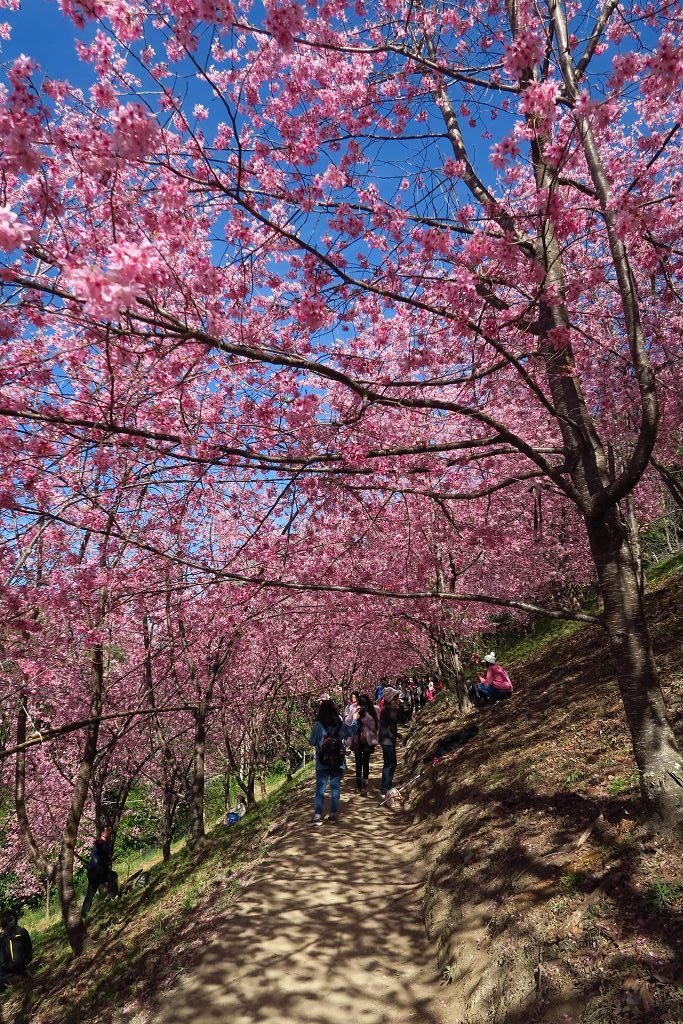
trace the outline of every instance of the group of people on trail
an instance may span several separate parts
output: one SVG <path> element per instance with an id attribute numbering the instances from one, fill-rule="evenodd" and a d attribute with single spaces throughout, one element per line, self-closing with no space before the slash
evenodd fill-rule
<path id="1" fill-rule="evenodd" d="M 330 808 L 326 821 L 334 825 L 337 821 L 342 776 L 347 767 L 347 751 L 354 752 L 356 789 L 360 795 L 367 797 L 368 793 L 370 759 L 377 747 L 381 747 L 383 758 L 380 798 L 383 799 L 392 787 L 397 761 L 396 749 L 399 717 L 399 692 L 395 687 L 385 686 L 378 704 L 374 704 L 367 694 L 353 691 L 343 717 L 335 702 L 326 694 L 319 704 L 308 741 L 315 750 L 315 774 L 316 780 L 312 826 L 322 825 L 324 801 L 328 785 L 330 790 Z"/>
<path id="2" fill-rule="evenodd" d="M 384 801 L 392 789 L 397 760 L 396 750 L 399 725 L 410 720 L 415 710 L 434 700 L 441 686 L 429 679 L 423 690 L 411 679 L 399 688 L 381 684 L 376 688 L 374 703 L 366 693 L 351 691 L 349 702 L 343 714 L 327 692 L 321 696 L 308 743 L 315 748 L 315 793 L 312 826 L 321 826 L 324 820 L 335 825 L 338 819 L 342 777 L 347 768 L 347 752 L 354 753 L 356 792 L 362 796 L 368 795 L 370 761 L 377 747 L 381 747 L 383 760 L 380 788 L 380 802 Z M 471 700 L 477 706 L 509 697 L 513 691 L 509 674 L 499 665 L 493 651 L 480 659 L 487 670 L 468 691 Z M 328 786 L 330 791 L 330 807 L 328 815 L 323 819 L 324 802 Z"/>
<path id="3" fill-rule="evenodd" d="M 407 681 L 401 679 L 397 684 L 399 695 L 399 723 L 409 721 L 413 715 L 427 704 L 432 702 L 440 691 L 444 688 L 443 683 L 439 680 L 435 681 L 429 677 L 422 685 L 411 676 Z M 383 696 L 385 684 L 380 682 L 375 691 L 375 704 L 379 705 Z"/>

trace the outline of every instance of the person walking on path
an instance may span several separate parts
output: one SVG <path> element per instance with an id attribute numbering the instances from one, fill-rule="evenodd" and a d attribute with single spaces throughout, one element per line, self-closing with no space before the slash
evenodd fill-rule
<path id="1" fill-rule="evenodd" d="M 353 689 L 350 694 L 349 701 L 344 714 L 346 722 L 350 716 L 351 718 L 359 705 L 360 701 L 360 696 L 358 692 Z"/>
<path id="2" fill-rule="evenodd" d="M 378 743 L 379 716 L 378 711 L 367 694 L 361 694 L 359 702 L 360 716 L 358 720 L 358 731 L 351 741 L 355 757 L 356 787 L 358 792 L 366 797 L 369 780 L 369 771 L 370 759 Z M 348 716 L 345 721 L 349 722 Z"/>
<path id="3" fill-rule="evenodd" d="M 0 991 L 4 990 L 12 979 L 27 976 L 27 968 L 33 957 L 32 943 L 28 931 L 18 925 L 18 914 L 13 910 L 7 910 L 0 917 Z"/>
<path id="4" fill-rule="evenodd" d="M 332 700 L 326 700 L 320 704 L 309 738 L 309 744 L 315 748 L 315 770 L 316 782 L 314 804 L 314 814 L 311 824 L 317 826 L 322 824 L 325 793 L 329 782 L 331 798 L 330 810 L 327 821 L 336 824 L 341 791 L 342 772 L 346 769 L 344 739 L 357 733 L 360 712 L 358 708 L 354 711 L 351 724 L 343 722 L 338 709 Z"/>
<path id="5" fill-rule="evenodd" d="M 112 898 L 117 898 L 119 893 L 117 873 L 112 870 L 113 848 L 111 831 L 107 826 L 100 830 L 99 834 L 92 847 L 90 857 L 86 865 L 86 869 L 88 880 L 88 886 L 81 913 L 84 918 L 88 915 L 95 895 L 101 885 L 106 885 L 108 892 Z"/>
<path id="6" fill-rule="evenodd" d="M 386 687 L 383 695 L 384 701 L 379 720 L 378 738 L 383 752 L 383 767 L 381 781 L 381 794 L 383 798 L 392 787 L 394 773 L 397 763 L 396 749 L 398 725 L 399 691 L 392 687 Z"/>

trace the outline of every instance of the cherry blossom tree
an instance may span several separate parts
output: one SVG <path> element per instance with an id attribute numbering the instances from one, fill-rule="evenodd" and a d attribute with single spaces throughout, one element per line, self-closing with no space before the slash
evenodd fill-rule
<path id="1" fill-rule="evenodd" d="M 39 74 L 29 57 L 10 64 L 0 115 L 4 137 L 0 246 L 5 250 L 1 412 L 9 472 L 2 503 L 32 523 L 104 534 L 184 567 L 184 586 L 235 585 L 457 606 L 472 628 L 491 606 L 531 609 L 557 597 L 559 579 L 597 580 L 604 608 L 593 620 L 609 632 L 646 807 L 654 821 L 673 827 L 683 818 L 681 755 L 666 715 L 644 611 L 634 535 L 652 492 L 651 468 L 670 464 L 680 433 L 681 107 L 680 4 L 652 8 L 609 0 L 596 12 L 582 4 L 507 4 L 268 2 L 264 10 L 225 2 L 70 3 L 62 8 L 86 34 L 76 44 L 93 77 L 87 91 Z M 61 463 L 98 467 L 101 492 L 60 483 Z M 127 502 L 113 498 L 112 481 L 125 482 Z"/>

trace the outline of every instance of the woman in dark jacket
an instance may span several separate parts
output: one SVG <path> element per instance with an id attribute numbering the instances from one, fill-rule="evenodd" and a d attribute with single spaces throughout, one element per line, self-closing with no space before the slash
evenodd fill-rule
<path id="1" fill-rule="evenodd" d="M 386 687 L 383 694 L 384 700 L 382 709 L 380 713 L 378 737 L 383 753 L 383 766 L 381 782 L 381 793 L 383 797 L 392 788 L 393 778 L 397 762 L 396 752 L 399 700 L 399 691 L 392 687 Z"/>
<path id="2" fill-rule="evenodd" d="M 341 776 L 346 767 L 343 742 L 344 738 L 356 734 L 359 709 L 354 712 L 351 724 L 342 722 L 339 711 L 333 701 L 328 699 L 320 703 L 309 737 L 309 744 L 315 748 L 316 784 L 314 806 L 314 814 L 311 824 L 315 826 L 321 825 L 325 793 L 329 782 L 331 798 L 330 812 L 327 820 L 331 823 L 336 823 L 341 790 Z M 332 742 L 325 745 L 328 736 Z M 338 752 L 335 756 L 335 746 Z"/>

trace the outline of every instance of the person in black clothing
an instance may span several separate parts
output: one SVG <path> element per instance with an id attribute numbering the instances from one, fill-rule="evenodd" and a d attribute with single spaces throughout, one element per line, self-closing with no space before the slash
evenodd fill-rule
<path id="1" fill-rule="evenodd" d="M 113 856 L 113 847 L 111 839 L 111 831 L 108 827 L 104 827 L 92 847 L 90 858 L 86 866 L 88 881 L 88 886 L 81 913 L 84 918 L 89 912 L 95 895 L 100 885 L 106 885 L 109 893 L 114 898 L 118 897 L 118 877 L 111 867 Z"/>
<path id="2" fill-rule="evenodd" d="M 18 916 L 15 911 L 9 910 L 0 915 L 0 991 L 6 988 L 11 979 L 27 975 L 27 965 L 31 962 L 33 954 L 32 944 L 28 931 L 18 925 Z"/>
<path id="3" fill-rule="evenodd" d="M 399 703 L 399 691 L 392 687 L 386 687 L 383 694 L 383 704 L 379 720 L 379 742 L 382 747 L 383 755 L 383 767 L 381 781 L 381 795 L 385 796 L 392 787 L 394 773 L 397 763 L 396 751 Z"/>

